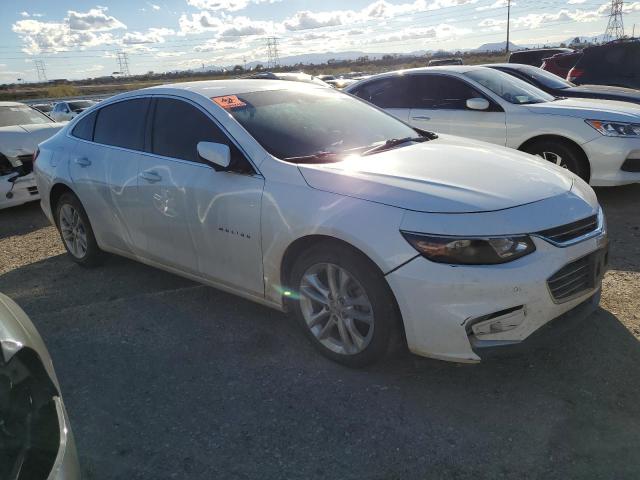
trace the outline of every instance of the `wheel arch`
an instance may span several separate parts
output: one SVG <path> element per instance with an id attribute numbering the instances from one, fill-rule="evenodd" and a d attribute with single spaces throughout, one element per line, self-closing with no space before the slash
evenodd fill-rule
<path id="1" fill-rule="evenodd" d="M 587 170 L 589 180 L 591 176 L 591 167 L 588 156 L 582 147 L 575 141 L 563 135 L 551 134 L 542 134 L 530 138 L 522 143 L 517 149 L 520 151 L 526 152 L 530 146 L 540 141 L 549 140 L 557 141 L 563 143 L 567 146 L 572 149 L 578 154 Z"/>
<path id="2" fill-rule="evenodd" d="M 388 289 L 394 304 L 393 307 L 396 311 L 399 322 L 399 326 L 403 341 L 406 343 L 404 324 L 398 302 L 392 288 L 387 281 L 384 272 L 374 260 L 362 250 L 347 241 L 332 236 L 320 234 L 310 234 L 296 239 L 288 246 L 283 255 L 280 265 L 280 278 L 282 301 L 285 311 L 289 311 L 287 304 L 289 296 L 284 292 L 290 292 L 291 284 L 290 275 L 296 260 L 302 253 L 317 245 L 326 244 L 328 248 L 332 245 L 338 245 L 344 248 L 351 250 L 362 258 L 378 271 L 385 284 Z"/>
<path id="3" fill-rule="evenodd" d="M 53 185 L 50 191 L 49 196 L 49 204 L 54 221 L 57 223 L 57 219 L 55 217 L 55 212 L 57 203 L 63 194 L 67 193 L 71 193 L 77 197 L 77 195 L 70 186 L 62 182 L 58 182 Z"/>

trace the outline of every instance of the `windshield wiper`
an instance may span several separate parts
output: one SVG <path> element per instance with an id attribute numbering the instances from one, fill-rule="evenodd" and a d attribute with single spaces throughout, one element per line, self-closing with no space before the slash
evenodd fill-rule
<path id="1" fill-rule="evenodd" d="M 402 144 L 410 142 L 424 142 L 430 140 L 431 138 L 424 136 L 419 137 L 408 137 L 396 139 L 390 139 L 381 144 L 368 149 L 363 152 L 360 156 L 365 156 L 373 154 L 392 149 Z"/>
<path id="2" fill-rule="evenodd" d="M 342 155 L 342 153 L 333 152 L 327 151 L 320 151 L 312 154 L 301 156 L 288 157 L 283 159 L 283 160 L 294 163 L 322 163 L 327 159 Z"/>

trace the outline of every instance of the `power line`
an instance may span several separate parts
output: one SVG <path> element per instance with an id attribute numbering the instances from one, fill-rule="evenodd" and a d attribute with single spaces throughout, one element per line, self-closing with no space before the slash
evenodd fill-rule
<path id="1" fill-rule="evenodd" d="M 624 0 L 611 0 L 611 7 L 608 24 L 603 39 L 606 42 L 623 38 L 624 36 L 623 13 Z"/>

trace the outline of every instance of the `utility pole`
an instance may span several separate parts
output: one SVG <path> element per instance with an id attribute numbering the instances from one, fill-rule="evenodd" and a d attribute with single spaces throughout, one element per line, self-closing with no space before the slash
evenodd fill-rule
<path id="1" fill-rule="evenodd" d="M 40 82 L 46 82 L 47 80 L 45 65 L 43 60 L 35 60 L 34 63 L 35 63 L 36 71 L 39 83 Z"/>
<path id="2" fill-rule="evenodd" d="M 612 0 L 608 23 L 603 39 L 603 42 L 608 42 L 614 40 L 620 39 L 624 37 L 623 10 L 624 0 Z"/>
<path id="3" fill-rule="evenodd" d="M 126 77 L 130 76 L 130 74 L 128 62 L 128 55 L 126 51 L 119 51 L 121 52 L 117 52 L 117 61 L 119 66 L 119 70 L 121 75 Z"/>
<path id="4" fill-rule="evenodd" d="M 507 0 L 507 31 L 506 48 L 506 52 L 508 55 L 510 48 L 510 16 L 511 0 Z"/>
<path id="5" fill-rule="evenodd" d="M 266 37 L 266 43 L 268 62 L 268 68 L 276 68 L 279 64 L 278 41 L 277 37 Z"/>

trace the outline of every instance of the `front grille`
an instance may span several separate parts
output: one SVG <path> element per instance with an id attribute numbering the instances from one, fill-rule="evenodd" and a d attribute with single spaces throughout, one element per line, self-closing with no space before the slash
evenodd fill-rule
<path id="1" fill-rule="evenodd" d="M 596 214 L 587 218 L 572 223 L 538 232 L 537 235 L 541 236 L 553 242 L 560 243 L 564 243 L 580 237 L 589 233 L 597 229 L 598 225 L 598 219 Z"/>
<path id="2" fill-rule="evenodd" d="M 566 265 L 547 280 L 548 287 L 553 299 L 557 302 L 567 301 L 595 288 L 605 272 L 607 260 L 607 254 L 606 250 L 599 250 Z"/>

